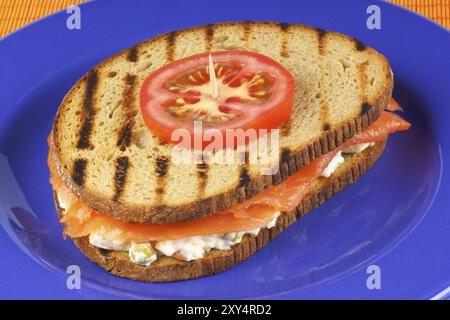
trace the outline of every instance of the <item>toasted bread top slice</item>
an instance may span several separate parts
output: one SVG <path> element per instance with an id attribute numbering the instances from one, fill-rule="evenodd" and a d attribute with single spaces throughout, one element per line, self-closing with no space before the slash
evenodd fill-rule
<path id="1" fill-rule="evenodd" d="M 146 41 L 125 50 L 103 61 L 80 79 L 64 98 L 55 118 L 52 136 L 53 159 L 66 185 L 89 206 L 123 220 L 144 223 L 165 223 L 193 219 L 215 213 L 253 196 L 271 185 L 279 183 L 315 158 L 335 148 L 377 119 L 392 95 L 393 77 L 388 63 L 384 56 L 354 39 L 344 35 L 300 25 L 264 22 L 212 24 L 173 32 Z M 249 161 L 248 151 L 259 141 L 254 141 L 243 150 L 227 150 L 233 159 L 238 159 L 244 152 L 247 162 L 231 161 L 227 164 L 215 163 L 211 159 L 225 158 L 223 151 L 206 155 L 207 161 L 199 163 L 197 154 L 191 150 L 196 161 L 181 162 L 174 158 L 173 145 L 162 142 L 147 129 L 139 110 L 139 95 L 142 82 L 151 72 L 176 59 L 204 52 L 239 49 L 253 51 L 269 56 L 283 65 L 293 74 L 296 82 L 294 105 L 290 120 L 280 131 L 279 147 L 273 147 L 278 156 L 279 170 L 274 175 L 263 175 L 274 163 Z"/>

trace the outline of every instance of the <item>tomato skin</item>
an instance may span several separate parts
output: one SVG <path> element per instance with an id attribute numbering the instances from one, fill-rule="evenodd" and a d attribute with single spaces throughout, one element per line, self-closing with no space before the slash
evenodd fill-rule
<path id="1" fill-rule="evenodd" d="M 205 66 L 209 53 L 200 54 L 178 60 L 162 67 L 151 74 L 145 79 L 141 88 L 140 102 L 143 119 L 150 130 L 161 140 L 175 144 L 181 142 L 173 138 L 174 129 L 184 129 L 190 135 L 190 141 L 183 141 L 181 145 L 190 148 L 203 149 L 211 143 L 203 137 L 220 132 L 224 138 L 226 134 L 226 129 L 255 129 L 259 138 L 259 129 L 272 129 L 279 128 L 288 121 L 293 106 L 295 82 L 289 71 L 275 61 L 268 57 L 252 52 L 235 50 L 210 53 L 216 64 L 232 64 L 239 67 L 233 79 L 251 78 L 252 75 L 265 74 L 274 79 L 269 89 L 263 88 L 267 93 L 267 97 L 258 100 L 252 96 L 252 100 L 236 102 L 233 95 L 218 99 L 217 105 L 221 104 L 219 110 L 232 110 L 234 118 L 227 122 L 219 123 L 202 122 L 202 132 L 194 132 L 194 120 L 178 118 L 169 113 L 164 106 L 169 101 L 177 101 L 179 97 L 187 101 L 193 97 L 193 91 L 198 95 L 197 89 L 182 93 L 169 91 L 168 87 L 175 79 L 179 79 L 188 73 Z M 221 85 L 225 89 L 232 89 L 232 79 L 227 84 L 225 75 Z M 224 140 L 220 148 L 230 147 L 230 141 Z M 194 143 L 199 133 L 202 141 L 199 145 Z M 231 143 L 232 147 L 237 147 L 236 140 Z M 208 100 L 203 93 L 201 99 Z M 246 95 L 252 95 L 249 88 Z M 245 144 L 251 140 L 246 138 Z M 189 109 L 189 103 L 185 104 Z"/>

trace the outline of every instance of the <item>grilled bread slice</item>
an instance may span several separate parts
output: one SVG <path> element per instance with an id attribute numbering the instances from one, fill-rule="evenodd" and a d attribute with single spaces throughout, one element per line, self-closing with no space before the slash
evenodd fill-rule
<path id="1" fill-rule="evenodd" d="M 276 184 L 317 157 L 335 148 L 377 119 L 391 97 L 393 80 L 388 62 L 381 54 L 348 36 L 300 25 L 263 22 L 213 24 L 172 32 L 138 44 L 107 59 L 91 70 L 76 83 L 61 103 L 53 127 L 53 140 L 54 160 L 58 171 L 69 188 L 89 206 L 123 220 L 144 223 L 165 223 L 193 219 L 214 213 L 249 198 L 271 185 Z M 275 175 L 261 175 L 271 164 L 238 163 L 230 164 L 199 163 L 179 164 L 172 160 L 173 146 L 162 142 L 147 129 L 139 110 L 139 93 L 142 82 L 151 72 L 174 60 L 202 52 L 226 50 L 233 49 L 249 50 L 264 54 L 278 61 L 292 73 L 296 82 L 294 107 L 290 120 L 280 131 L 279 155 L 280 169 Z"/>
<path id="2" fill-rule="evenodd" d="M 230 250 L 213 250 L 206 254 L 204 258 L 187 262 L 164 256 L 160 256 L 154 263 L 147 267 L 136 264 L 130 261 L 127 252 L 111 251 L 92 246 L 89 242 L 88 237 L 73 239 L 78 248 L 91 260 L 110 272 L 119 276 L 147 282 L 165 282 L 192 279 L 217 273 L 225 270 L 248 258 L 254 253 L 274 239 L 299 218 L 329 199 L 362 176 L 379 158 L 383 152 L 386 142 L 384 140 L 358 154 L 344 155 L 345 161 L 329 178 L 319 178 L 313 182 L 311 190 L 299 206 L 294 211 L 282 213 L 278 219 L 275 227 L 268 229 L 262 229 L 257 236 L 245 235 L 241 243 L 234 245 Z M 64 213 L 59 207 L 55 196 L 56 206 L 60 215 Z"/>

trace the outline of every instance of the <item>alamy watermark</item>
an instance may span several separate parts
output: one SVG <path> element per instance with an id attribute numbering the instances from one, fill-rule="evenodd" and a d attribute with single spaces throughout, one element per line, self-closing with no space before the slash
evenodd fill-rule
<path id="1" fill-rule="evenodd" d="M 369 7 L 368 5 L 366 12 L 369 16 L 366 21 L 366 25 L 369 30 L 377 30 L 381 29 L 381 10 L 379 6 L 377 5 L 370 5 Z"/>
<path id="2" fill-rule="evenodd" d="M 80 30 L 81 28 L 81 10 L 79 6 L 77 5 L 72 5 L 66 9 L 66 13 L 70 15 L 69 16 L 66 20 L 66 27 L 70 30 Z"/>
<path id="3" fill-rule="evenodd" d="M 366 281 L 366 285 L 369 290 L 380 290 L 381 288 L 381 268 L 377 265 L 369 265 L 366 270 L 366 273 L 369 275 Z"/>
<path id="4" fill-rule="evenodd" d="M 66 270 L 66 272 L 68 275 L 66 282 L 66 285 L 69 290 L 80 290 L 81 288 L 81 270 L 79 266 L 77 265 L 69 265 Z"/>

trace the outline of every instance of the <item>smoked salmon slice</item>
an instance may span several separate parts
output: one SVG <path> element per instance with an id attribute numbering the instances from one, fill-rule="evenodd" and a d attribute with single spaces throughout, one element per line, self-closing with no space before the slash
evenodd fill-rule
<path id="1" fill-rule="evenodd" d="M 397 111 L 403 111 L 402 107 L 392 98 L 390 98 L 387 105 L 385 110 L 394 112 Z"/>
<path id="2" fill-rule="evenodd" d="M 256 204 L 260 205 L 262 204 L 269 205 L 281 211 L 290 211 L 297 207 L 308 190 L 309 185 L 315 178 L 319 176 L 338 152 L 343 149 L 356 144 L 374 142 L 378 142 L 384 139 L 391 133 L 398 131 L 409 129 L 411 124 L 396 114 L 384 111 L 378 119 L 365 130 L 357 134 L 347 141 L 341 146 L 330 152 L 317 158 L 297 172 L 276 186 L 273 186 L 258 194 L 252 198 L 234 206 L 228 210 L 233 211 L 244 212 L 250 207 Z"/>
<path id="3" fill-rule="evenodd" d="M 141 242 L 168 240 L 176 239 L 190 236 L 215 234 L 244 231 L 248 231 L 263 227 L 273 220 L 276 213 L 292 210 L 299 205 L 307 192 L 311 182 L 319 176 L 338 152 L 344 148 L 356 144 L 381 141 L 394 132 L 409 129 L 410 124 L 399 116 L 391 112 L 384 111 L 379 118 L 365 130 L 357 134 L 342 145 L 331 152 L 319 157 L 279 184 L 268 188 L 255 196 L 224 211 L 202 218 L 190 221 L 166 224 L 143 224 L 127 222 L 115 219 L 104 213 L 96 211 L 88 207 L 79 199 L 75 197 L 65 185 L 54 166 L 50 148 L 48 160 L 51 176 L 50 180 L 60 200 L 64 205 L 65 209 L 61 221 L 64 227 L 64 233 L 74 238 L 87 236 L 94 233 L 107 239 L 114 240 Z M 391 108 L 398 110 L 395 106 Z"/>

